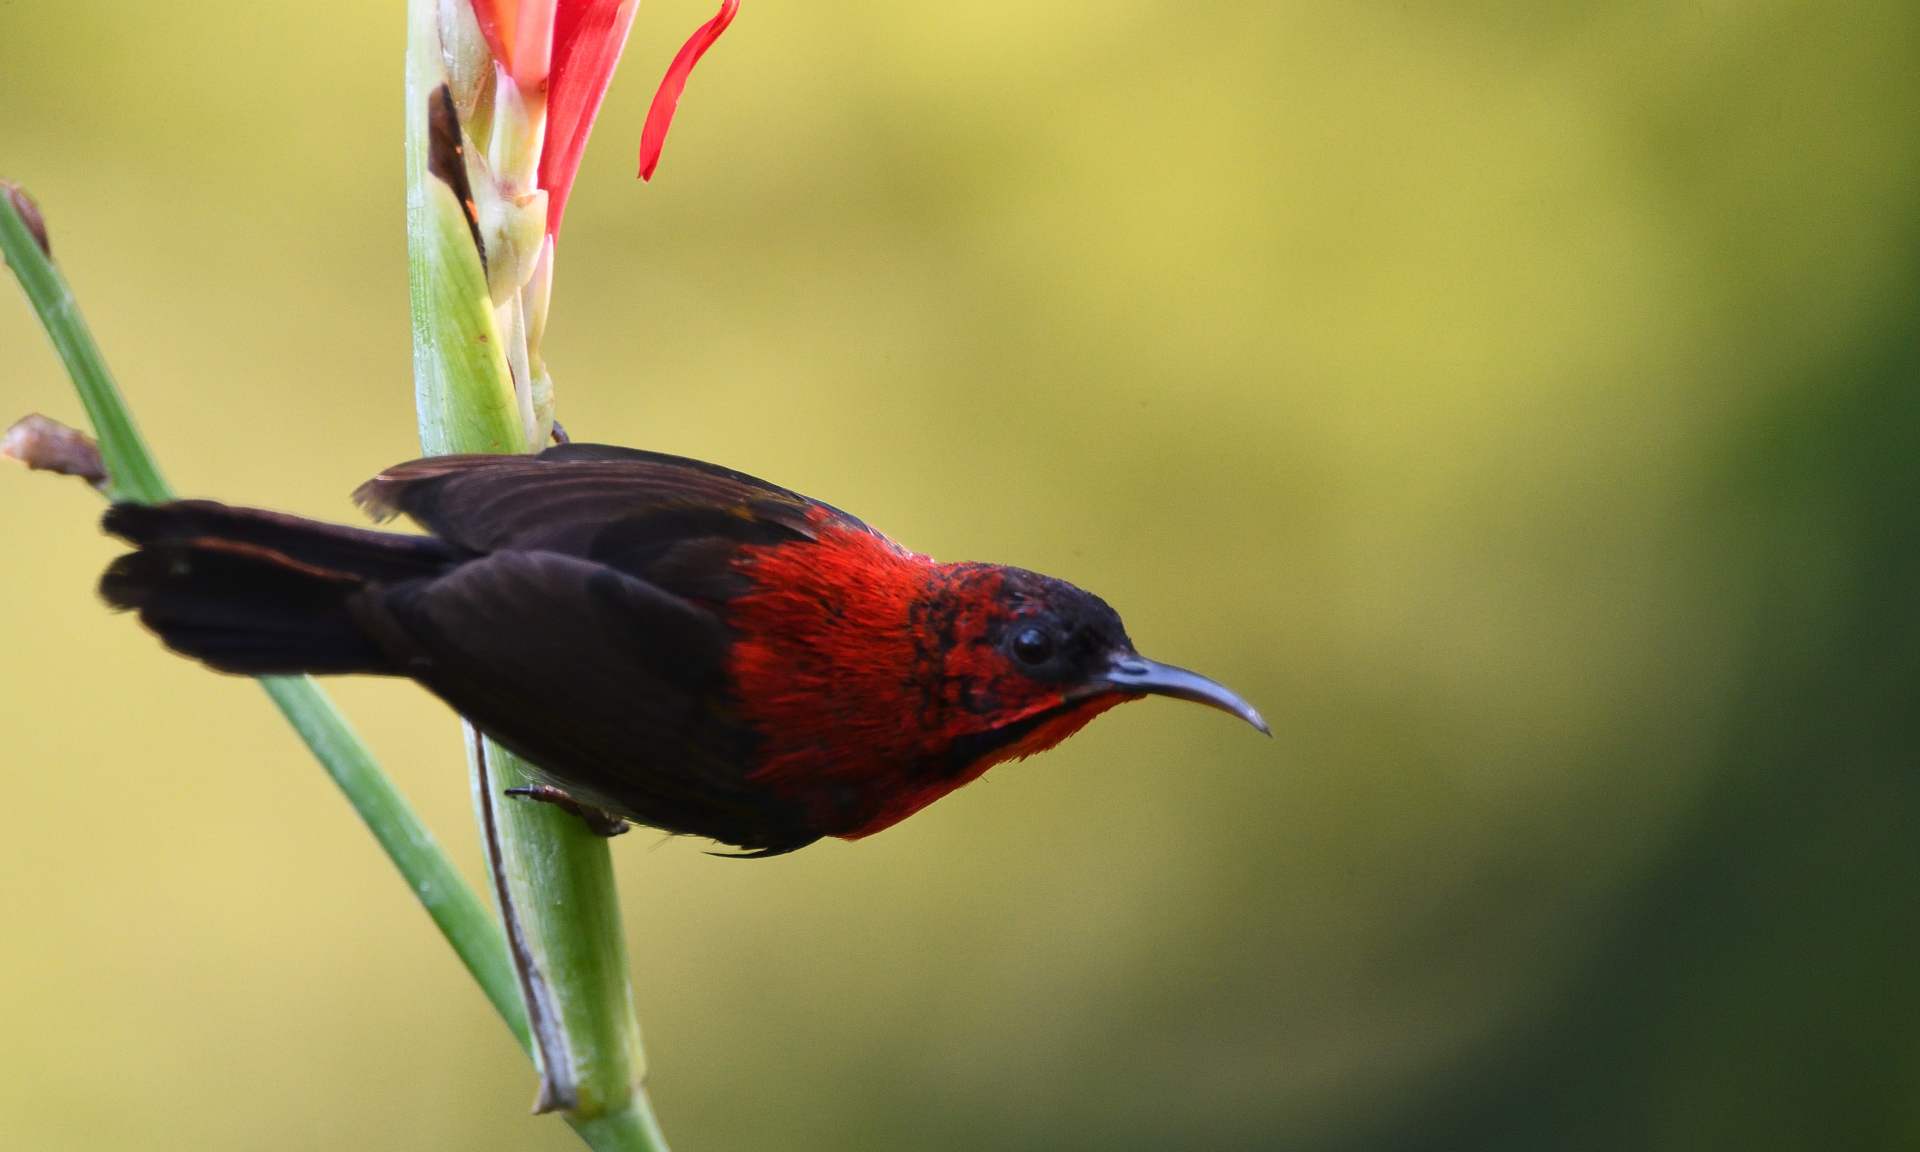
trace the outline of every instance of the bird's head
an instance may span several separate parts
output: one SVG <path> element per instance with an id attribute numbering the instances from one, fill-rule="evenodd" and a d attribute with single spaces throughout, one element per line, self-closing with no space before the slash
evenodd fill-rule
<path id="1" fill-rule="evenodd" d="M 1205 677 L 1141 657 L 1117 614 L 1100 598 L 1060 580 L 1026 570 L 989 564 L 938 564 L 862 529 L 827 527 L 807 547 L 773 546 L 748 550 L 748 590 L 728 603 L 731 675 L 738 707 L 763 743 L 754 778 L 793 797 L 814 831 L 856 839 L 888 827 L 1000 763 L 1050 748 L 1114 705 L 1155 694 L 1207 703 L 1268 731 L 1258 713 L 1236 694 Z"/>
<path id="2" fill-rule="evenodd" d="M 1117 613 L 1101 598 L 1062 580 L 1018 568 L 979 564 L 947 565 L 924 604 L 919 634 L 930 644 L 925 656 L 940 667 L 940 703 L 957 760 L 990 763 L 1038 752 L 1064 739 L 1106 708 L 1150 694 L 1198 702 L 1232 714 L 1267 734 L 1269 728 L 1254 707 L 1223 685 L 1192 672 L 1140 656 Z"/>

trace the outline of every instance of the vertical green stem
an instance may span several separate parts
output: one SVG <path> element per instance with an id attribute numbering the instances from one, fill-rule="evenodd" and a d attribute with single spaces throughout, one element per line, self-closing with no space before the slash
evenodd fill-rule
<path id="1" fill-rule="evenodd" d="M 530 769 L 510 752 L 476 735 L 469 739 L 480 822 L 495 872 L 496 894 L 518 961 L 543 1081 L 536 1108 L 562 1110 L 583 1139 L 601 1152 L 666 1149 L 640 1083 L 644 1067 L 608 846 L 575 817 L 551 806 L 507 797 L 505 790 L 535 782 Z M 409 260 L 416 386 L 422 445 L 431 453 L 529 451 L 535 447 L 514 383 L 487 284 L 487 274 L 460 196 L 434 173 L 449 171 L 448 157 L 431 155 L 431 110 L 445 79 L 438 0 L 410 0 L 406 84 Z M 524 325 L 510 336 L 524 341 Z"/>

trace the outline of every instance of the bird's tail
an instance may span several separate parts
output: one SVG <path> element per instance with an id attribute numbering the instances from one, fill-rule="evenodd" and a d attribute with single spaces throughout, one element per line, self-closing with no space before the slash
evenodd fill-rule
<path id="1" fill-rule="evenodd" d="M 399 671 L 360 628 L 352 604 L 369 586 L 431 577 L 445 571 L 458 559 L 448 546 L 432 538 L 341 527 L 270 512 L 199 500 L 155 505 L 117 504 L 106 513 L 102 527 L 137 546 L 110 564 L 99 583 L 102 596 L 117 609 L 131 610 L 171 648 L 223 671 L 256 675 L 307 673 L 391 673 Z"/>

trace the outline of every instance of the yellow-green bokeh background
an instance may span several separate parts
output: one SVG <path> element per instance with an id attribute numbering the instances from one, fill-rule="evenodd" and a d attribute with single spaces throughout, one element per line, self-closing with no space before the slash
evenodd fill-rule
<path id="1" fill-rule="evenodd" d="M 708 0 L 646 0 L 567 219 L 549 346 L 563 418 L 577 434 L 722 460 L 844 505 L 937 557 L 999 559 L 1064 575 L 1109 597 L 1145 651 L 1215 673 L 1265 708 L 1276 739 L 1170 702 L 1124 708 L 1046 758 L 1007 767 L 878 839 L 741 864 L 641 832 L 615 845 L 657 1104 L 677 1149 L 1894 1148 L 1920 1143 L 1916 683 L 1920 683 L 1920 10 L 1909 3 L 918 3 L 753 1 L 693 81 L 655 185 L 629 178 L 650 87 Z M 0 890 L 0 1148 L 568 1149 L 560 1124 L 531 1118 L 526 1064 L 349 811 L 252 684 L 201 673 L 98 606 L 90 582 L 112 552 L 77 484 L 2 474 Z M 414 450 L 403 259 L 399 0 L 280 4 L 0 3 L 0 171 L 39 194 L 62 262 L 172 480 L 181 491 L 346 519 L 353 485 Z M 411 686 L 352 682 L 337 695 L 464 868 L 476 863 L 455 723 Z M 0 415 L 81 413 L 21 299 L 0 290 Z"/>

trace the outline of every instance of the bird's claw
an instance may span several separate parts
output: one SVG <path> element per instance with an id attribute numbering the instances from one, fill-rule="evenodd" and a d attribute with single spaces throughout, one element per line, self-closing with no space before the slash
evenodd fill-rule
<path id="1" fill-rule="evenodd" d="M 625 833 L 631 826 L 626 819 L 603 809 L 583 804 L 561 789 L 550 785 L 534 785 L 504 789 L 506 795 L 548 803 L 581 819 L 592 832 L 603 837 L 612 837 Z"/>

